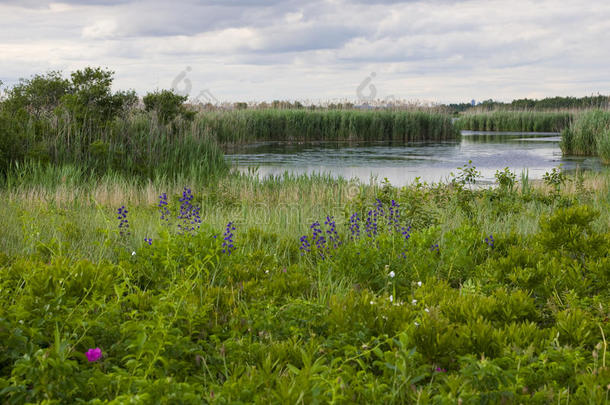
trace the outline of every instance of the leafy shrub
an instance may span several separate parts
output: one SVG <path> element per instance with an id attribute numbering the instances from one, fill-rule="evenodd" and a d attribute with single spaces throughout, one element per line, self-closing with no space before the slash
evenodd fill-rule
<path id="1" fill-rule="evenodd" d="M 149 93 L 143 97 L 143 101 L 146 111 L 154 111 L 162 124 L 166 124 L 174 120 L 176 117 L 181 116 L 188 120 L 192 120 L 194 117 L 194 112 L 190 112 L 185 108 L 184 103 L 188 97 L 179 95 L 170 90 L 156 91 L 158 92 Z"/>

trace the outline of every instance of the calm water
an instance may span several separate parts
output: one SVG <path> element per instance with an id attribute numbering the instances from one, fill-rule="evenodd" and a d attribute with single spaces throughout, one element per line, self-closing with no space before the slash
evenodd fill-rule
<path id="1" fill-rule="evenodd" d="M 600 170 L 602 166 L 597 158 L 563 158 L 559 146 L 560 135 L 552 133 L 509 133 L 464 131 L 461 141 L 405 143 L 390 143 L 386 142 L 372 143 L 259 143 L 227 151 L 227 159 L 240 170 L 246 171 L 255 167 L 259 176 L 278 175 L 288 171 L 295 174 L 308 173 L 328 173 L 348 179 L 356 178 L 364 182 L 374 179 L 380 181 L 386 178 L 394 185 L 399 186 L 411 183 L 418 177 L 423 181 L 436 182 L 450 179 L 450 173 L 471 160 L 482 174 L 481 183 L 493 183 L 496 170 L 508 167 L 519 175 L 524 170 L 528 170 L 530 179 L 540 179 L 548 171 L 562 164 L 565 170 L 574 170 L 578 167 L 587 170 Z"/>

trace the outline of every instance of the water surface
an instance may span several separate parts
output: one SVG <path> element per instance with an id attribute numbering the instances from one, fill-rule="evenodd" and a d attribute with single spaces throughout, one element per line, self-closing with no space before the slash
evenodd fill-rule
<path id="1" fill-rule="evenodd" d="M 452 172 L 457 174 L 457 168 L 470 161 L 482 173 L 481 184 L 493 184 L 495 171 L 508 167 L 519 175 L 526 169 L 530 179 L 540 179 L 545 173 L 562 164 L 564 169 L 571 171 L 580 168 L 586 170 L 601 170 L 599 158 L 563 157 L 559 147 L 560 135 L 555 133 L 520 133 L 463 131 L 461 141 L 399 143 L 391 142 L 360 143 L 356 142 L 318 142 L 296 143 L 269 142 L 252 144 L 226 151 L 227 159 L 241 171 L 256 170 L 259 176 L 278 175 L 287 171 L 296 174 L 324 173 L 349 179 L 356 178 L 367 183 L 372 180 L 380 181 L 386 178 L 396 187 L 412 183 L 416 178 L 427 182 L 450 181 Z"/>

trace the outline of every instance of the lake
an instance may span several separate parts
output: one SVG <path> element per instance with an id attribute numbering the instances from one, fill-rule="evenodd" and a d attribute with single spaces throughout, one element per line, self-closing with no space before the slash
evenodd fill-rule
<path id="1" fill-rule="evenodd" d="M 598 158 L 563 157 L 559 147 L 560 135 L 555 133 L 521 133 L 462 131 L 462 139 L 457 141 L 403 143 L 385 142 L 366 143 L 360 142 L 269 142 L 250 144 L 225 151 L 229 163 L 241 171 L 255 170 L 260 177 L 282 174 L 287 171 L 296 174 L 324 173 L 349 179 L 356 178 L 366 183 L 372 180 L 382 181 L 386 177 L 395 187 L 412 183 L 417 178 L 429 182 L 450 181 L 450 172 L 457 173 L 456 168 L 465 165 L 470 159 L 483 176 L 478 182 L 484 184 L 493 184 L 495 171 L 508 167 L 519 176 L 526 169 L 530 179 L 541 179 L 545 173 L 560 165 L 567 171 L 573 171 L 579 168 L 585 170 L 600 170 L 602 166 Z"/>

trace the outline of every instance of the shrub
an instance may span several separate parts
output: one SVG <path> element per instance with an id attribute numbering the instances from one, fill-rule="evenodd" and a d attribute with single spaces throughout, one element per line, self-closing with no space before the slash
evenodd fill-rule
<path id="1" fill-rule="evenodd" d="M 190 112 L 185 108 L 184 103 L 188 97 L 179 95 L 170 90 L 163 90 L 147 94 L 143 99 L 146 111 L 154 111 L 162 124 L 166 124 L 174 120 L 176 117 L 181 116 L 186 119 L 191 120 L 194 118 L 194 112 Z"/>

